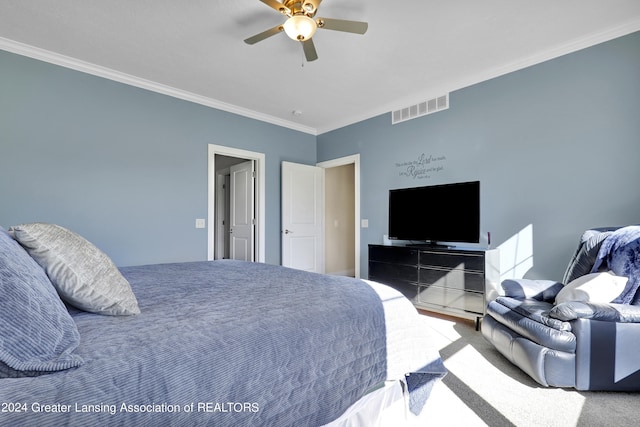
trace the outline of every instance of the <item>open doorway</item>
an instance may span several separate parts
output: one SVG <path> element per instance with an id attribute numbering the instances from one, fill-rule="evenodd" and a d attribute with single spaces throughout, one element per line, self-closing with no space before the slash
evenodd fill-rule
<path id="1" fill-rule="evenodd" d="M 325 273 L 330 274 L 355 277 L 360 278 L 360 159 L 358 154 L 320 163 L 317 165 L 325 169 Z"/>
<path id="2" fill-rule="evenodd" d="M 264 154 L 209 144 L 209 186 L 208 219 L 209 223 L 208 236 L 208 260 L 225 258 L 264 262 Z"/>
<path id="3" fill-rule="evenodd" d="M 216 177 L 215 181 L 216 191 L 215 216 L 214 225 L 216 232 L 216 239 L 214 243 L 214 259 L 233 259 L 247 261 L 255 261 L 256 256 L 254 243 L 256 218 L 255 205 L 255 161 L 248 159 L 215 154 L 215 163 Z"/>

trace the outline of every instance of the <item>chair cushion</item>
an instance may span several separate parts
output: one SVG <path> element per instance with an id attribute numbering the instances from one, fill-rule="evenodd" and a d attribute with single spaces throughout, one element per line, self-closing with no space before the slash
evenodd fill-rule
<path id="1" fill-rule="evenodd" d="M 482 334 L 501 353 L 514 364 L 520 368 L 543 386 L 568 387 L 574 387 L 576 383 L 575 375 L 576 371 L 575 364 L 576 354 L 552 349 L 542 346 L 515 332 L 506 326 L 496 321 L 490 316 L 485 316 L 482 325 Z"/>
<path id="2" fill-rule="evenodd" d="M 570 301 L 556 305 L 550 312 L 549 315 L 554 318 L 565 321 L 569 321 L 577 319 L 587 319 L 604 321 L 618 323 L 640 323 L 640 306 L 634 305 L 611 303 L 603 304 L 599 303 Z"/>
<path id="3" fill-rule="evenodd" d="M 499 297 L 494 301 L 490 302 L 487 308 L 487 314 L 500 323 L 526 338 L 542 346 L 566 352 L 574 353 L 576 345 L 576 338 L 572 332 L 570 323 L 549 317 L 549 311 L 553 308 L 552 304 L 531 299 L 522 300 L 506 297 Z"/>
<path id="4" fill-rule="evenodd" d="M 577 248 L 568 266 L 563 278 L 562 282 L 566 284 L 590 272 L 595 262 L 600 248 L 603 242 L 612 232 L 621 227 L 606 227 L 604 228 L 598 228 L 587 230 L 583 233 Z"/>
<path id="5" fill-rule="evenodd" d="M 559 282 L 551 280 L 545 280 L 520 278 L 521 279 L 506 279 L 502 281 L 501 285 L 504 291 L 504 296 L 520 299 L 531 298 L 541 301 L 553 301 L 559 291 L 563 288 L 563 284 Z"/>

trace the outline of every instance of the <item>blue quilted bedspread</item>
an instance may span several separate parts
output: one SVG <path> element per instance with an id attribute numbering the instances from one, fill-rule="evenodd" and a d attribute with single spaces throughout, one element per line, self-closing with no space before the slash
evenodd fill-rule
<path id="1" fill-rule="evenodd" d="M 51 426 L 69 425 L 184 426 L 318 426 L 333 420 L 371 387 L 383 381 L 386 375 L 384 314 L 380 300 L 372 289 L 362 281 L 342 277 L 324 276 L 274 266 L 230 261 L 217 261 L 122 268 L 137 297 L 143 314 L 136 316 L 112 317 L 72 311 L 81 336 L 78 352 L 87 363 L 78 368 L 32 378 L 2 379 L 0 385 L 1 425 Z"/>
<path id="2" fill-rule="evenodd" d="M 611 302 L 618 303 L 640 305 L 640 226 L 635 225 L 621 228 L 606 237 L 601 246 L 595 263 L 591 272 L 606 270 L 611 270 L 615 275 L 628 277 L 628 281 L 621 295 Z"/>

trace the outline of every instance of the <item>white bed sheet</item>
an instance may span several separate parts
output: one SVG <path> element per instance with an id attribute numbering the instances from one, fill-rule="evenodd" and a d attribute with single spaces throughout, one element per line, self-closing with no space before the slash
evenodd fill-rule
<path id="1" fill-rule="evenodd" d="M 440 357 L 432 339 L 431 330 L 426 321 L 409 301 L 398 291 L 388 286 L 372 281 L 364 280 L 377 292 L 383 303 L 386 322 L 387 360 L 387 379 L 384 386 L 366 395 L 352 405 L 337 419 L 327 425 L 327 427 L 390 427 L 423 425 L 428 416 L 427 411 L 422 411 L 418 417 L 409 411 L 409 397 L 405 380 L 405 374 L 418 371 L 430 362 Z"/>

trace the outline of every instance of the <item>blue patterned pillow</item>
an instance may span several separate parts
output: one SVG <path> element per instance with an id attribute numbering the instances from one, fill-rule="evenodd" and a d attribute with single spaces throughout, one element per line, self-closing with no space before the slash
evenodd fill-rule
<path id="1" fill-rule="evenodd" d="M 0 370 L 0 377 L 20 376 L 10 373 L 10 369 L 24 372 L 29 375 L 39 372 L 44 373 L 76 367 L 83 363 L 82 358 L 73 353 L 80 341 L 79 333 L 75 324 L 44 271 L 12 237 L 0 226 L 0 362 L 7 366 Z"/>

